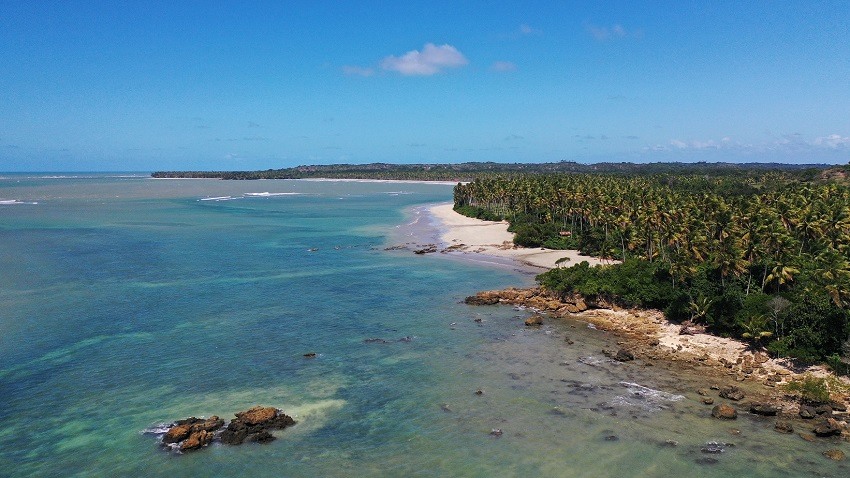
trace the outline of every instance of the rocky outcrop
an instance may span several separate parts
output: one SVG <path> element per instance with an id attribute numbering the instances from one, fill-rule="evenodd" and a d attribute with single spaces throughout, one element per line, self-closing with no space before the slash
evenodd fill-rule
<path id="1" fill-rule="evenodd" d="M 207 419 L 192 417 L 174 422 L 161 437 L 161 445 L 184 452 L 200 449 L 215 441 L 233 445 L 249 441 L 264 443 L 274 440 L 274 436 L 268 430 L 283 429 L 296 423 L 292 418 L 276 408 L 258 406 L 235 414 L 236 418 L 229 423 L 224 430 L 225 421 L 217 416 L 213 416 Z"/>
<path id="2" fill-rule="evenodd" d="M 836 449 L 831 449 L 823 452 L 822 454 L 826 457 L 832 460 L 837 461 L 843 461 L 846 457 L 844 452 L 840 450 Z"/>
<path id="3" fill-rule="evenodd" d="M 202 441 L 200 434 L 202 432 L 210 434 L 224 426 L 224 421 L 217 416 L 213 416 L 207 419 L 192 417 L 175 422 L 162 438 L 162 444 L 177 444 L 186 441 L 194 435 L 196 441 Z M 204 445 L 199 445 L 197 448 Z"/>
<path id="4" fill-rule="evenodd" d="M 484 291 L 472 296 L 467 297 L 464 302 L 471 305 L 488 305 L 501 304 L 521 305 L 543 311 L 558 312 L 559 315 L 582 312 L 591 308 L 582 297 L 578 296 L 561 297 L 547 292 L 540 287 L 526 289 L 510 288 L 502 290 Z"/>
<path id="5" fill-rule="evenodd" d="M 720 404 L 715 406 L 712 410 L 712 416 L 716 418 L 721 419 L 732 420 L 737 418 L 737 411 L 732 407 L 728 405 L 724 404 Z"/>
<path id="6" fill-rule="evenodd" d="M 729 386 L 721 388 L 719 395 L 720 397 L 735 401 L 739 401 L 745 398 L 745 394 L 736 386 Z"/>
<path id="7" fill-rule="evenodd" d="M 828 418 L 817 425 L 813 430 L 814 434 L 819 437 L 826 437 L 837 436 L 841 434 L 842 428 L 840 424 L 835 419 Z"/>
<path id="8" fill-rule="evenodd" d="M 237 445 L 247 441 L 253 441 L 264 443 L 274 440 L 274 436 L 270 434 L 268 430 L 282 429 L 295 424 L 294 419 L 275 408 L 257 406 L 243 412 L 236 413 L 236 419 L 232 420 L 221 435 L 221 442 L 226 444 Z"/>
<path id="9" fill-rule="evenodd" d="M 775 416 L 778 412 L 778 408 L 770 404 L 758 402 L 753 402 L 750 406 L 750 412 L 757 415 L 766 416 Z"/>
<path id="10" fill-rule="evenodd" d="M 543 324 L 543 318 L 541 315 L 537 314 L 526 319 L 524 323 L 527 326 L 539 326 Z"/>

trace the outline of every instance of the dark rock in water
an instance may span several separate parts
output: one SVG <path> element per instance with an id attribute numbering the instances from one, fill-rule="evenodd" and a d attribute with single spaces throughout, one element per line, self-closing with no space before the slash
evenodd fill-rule
<path id="1" fill-rule="evenodd" d="M 737 401 L 741 400 L 745 398 L 745 394 L 736 386 L 728 386 L 720 389 L 719 396 L 730 400 Z"/>
<path id="2" fill-rule="evenodd" d="M 815 413 L 818 415 L 832 415 L 833 413 L 833 408 L 828 404 L 824 404 L 815 408 Z"/>
<path id="3" fill-rule="evenodd" d="M 302 355 L 306 358 L 313 358 L 317 357 L 317 354 L 314 352 L 309 352 L 311 353 L 306 353 Z"/>
<path id="4" fill-rule="evenodd" d="M 836 449 L 831 449 L 826 451 L 821 454 L 826 457 L 832 460 L 837 461 L 843 461 L 846 457 L 844 452 L 840 450 Z"/>
<path id="5" fill-rule="evenodd" d="M 620 439 L 615 435 L 607 435 L 609 436 L 605 436 L 604 439 L 606 441 L 617 441 Z"/>
<path id="6" fill-rule="evenodd" d="M 827 419 L 822 422 L 813 429 L 816 436 L 821 437 L 825 437 L 836 436 L 841 434 L 841 427 L 835 420 L 831 419 Z"/>
<path id="7" fill-rule="evenodd" d="M 236 419 L 230 422 L 227 427 L 221 435 L 221 442 L 227 444 L 240 444 L 246 441 L 256 441 L 260 443 L 266 443 L 275 439 L 268 431 L 274 429 L 283 429 L 296 423 L 293 419 L 276 408 L 257 406 L 243 412 L 236 413 Z"/>
<path id="8" fill-rule="evenodd" d="M 699 450 L 703 453 L 708 454 L 719 454 L 724 452 L 726 447 L 730 445 L 725 443 L 715 442 L 708 442 Z"/>
<path id="9" fill-rule="evenodd" d="M 503 435 L 503 431 L 500 429 L 498 429 L 494 428 L 494 430 L 493 428 L 489 434 L 492 436 L 499 437 L 500 437 Z"/>
<path id="10" fill-rule="evenodd" d="M 245 440 L 251 442 L 263 443 L 267 443 L 272 441 L 276 438 L 272 434 L 267 431 L 263 430 L 253 434 L 248 435 Z"/>
<path id="11" fill-rule="evenodd" d="M 483 395 L 484 393 L 484 391 L 480 389 L 478 389 L 477 391 L 476 389 L 475 395 Z"/>
<path id="12" fill-rule="evenodd" d="M 714 404 L 714 399 L 710 397 L 705 397 L 702 399 L 702 403 L 703 403 L 706 405 L 710 405 Z"/>
<path id="13" fill-rule="evenodd" d="M 414 250 L 414 253 L 419 255 L 433 253 L 437 252 L 437 247 L 433 244 L 429 244 L 420 249 Z"/>
<path id="14" fill-rule="evenodd" d="M 665 440 L 665 441 L 658 444 L 662 447 L 677 447 L 679 443 L 677 442 L 679 441 L 671 440 Z"/>
<path id="15" fill-rule="evenodd" d="M 719 419 L 737 419 L 737 411 L 732 407 L 728 405 L 724 404 L 720 404 L 715 406 L 712 410 L 712 416 Z"/>
<path id="16" fill-rule="evenodd" d="M 440 405 L 441 410 L 444 412 L 448 413 L 452 413 L 453 411 L 449 406 L 449 405 L 444 403 Z"/>
<path id="17" fill-rule="evenodd" d="M 466 304 L 473 305 L 494 305 L 499 303 L 499 297 L 495 295 L 491 295 L 477 294 L 479 295 L 471 296 L 467 297 L 464 301 Z"/>
<path id="18" fill-rule="evenodd" d="M 799 437 L 808 442 L 814 442 L 818 439 L 812 434 L 800 432 L 798 435 Z"/>
<path id="19" fill-rule="evenodd" d="M 400 342 L 408 343 L 413 341 L 413 337 L 409 336 L 406 336 L 398 340 Z"/>
<path id="20" fill-rule="evenodd" d="M 712 457 L 700 457 L 695 460 L 696 463 L 700 465 L 714 465 L 719 463 L 719 459 Z"/>
<path id="21" fill-rule="evenodd" d="M 757 415 L 768 416 L 774 416 L 778 413 L 778 409 L 774 406 L 769 404 L 757 402 L 753 402 L 750 406 L 750 412 Z"/>
<path id="22" fill-rule="evenodd" d="M 804 419 L 813 419 L 816 415 L 816 411 L 814 407 L 805 404 L 801 404 L 799 410 L 799 416 Z"/>
<path id="23" fill-rule="evenodd" d="M 793 433 L 794 429 L 792 423 L 788 421 L 778 420 L 775 424 L 774 430 L 778 432 L 785 433 L 789 433 L 787 434 Z"/>
<path id="24" fill-rule="evenodd" d="M 245 441 L 253 441 L 264 443 L 274 440 L 274 436 L 268 431 L 274 429 L 283 429 L 296 423 L 293 419 L 276 408 L 256 406 L 250 409 L 236 414 L 236 418 L 228 424 L 227 428 L 223 430 L 218 438 L 224 444 L 239 444 Z M 207 419 L 202 419 L 193 417 L 175 422 L 162 437 L 162 444 L 171 446 L 185 452 L 199 449 L 207 446 L 216 439 L 216 431 L 224 427 L 224 420 L 215 415 Z"/>
<path id="25" fill-rule="evenodd" d="M 619 362 L 624 362 L 631 361 L 635 359 L 633 353 L 621 347 L 617 352 L 613 352 L 609 350 L 602 350 L 602 354 L 610 358 Z"/>
<path id="26" fill-rule="evenodd" d="M 540 315 L 534 315 L 534 316 L 527 318 L 524 322 L 526 326 L 539 326 L 543 324 L 543 317 Z"/>
<path id="27" fill-rule="evenodd" d="M 381 338 L 367 338 L 369 339 L 364 339 L 363 343 L 370 344 L 386 344 L 390 343 L 386 340 Z"/>

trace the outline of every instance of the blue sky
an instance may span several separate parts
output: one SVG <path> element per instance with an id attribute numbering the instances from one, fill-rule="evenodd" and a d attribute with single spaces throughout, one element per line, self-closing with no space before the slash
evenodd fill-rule
<path id="1" fill-rule="evenodd" d="M 264 169 L 306 164 L 388 162 L 716 161 L 754 161 L 847 163 L 850 159 L 850 5 L 846 1 L 696 2 L 427 1 L 145 2 L 14 1 L 0 1 L 0 171 L 32 171 L 200 169 Z"/>

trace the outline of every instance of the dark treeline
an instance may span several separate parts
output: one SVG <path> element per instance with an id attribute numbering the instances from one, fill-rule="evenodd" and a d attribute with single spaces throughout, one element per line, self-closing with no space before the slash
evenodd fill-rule
<path id="1" fill-rule="evenodd" d="M 606 174 L 621 175 L 690 174 L 717 176 L 730 176 L 742 174 L 753 174 L 759 171 L 793 171 L 799 174 L 814 177 L 827 165 L 793 165 L 774 163 L 752 163 L 744 164 L 722 163 L 608 163 L 584 164 L 563 161 L 555 163 L 494 163 L 490 162 L 450 164 L 395 164 L 377 163 L 358 165 L 345 164 L 305 166 L 257 171 L 158 171 L 151 175 L 156 178 L 208 178 L 237 180 L 318 178 L 422 180 L 466 182 L 476 178 L 506 174 L 541 174 L 564 173 Z"/>
<path id="2" fill-rule="evenodd" d="M 615 259 L 623 263 L 594 269 L 584 264 L 554 269 L 537 277 L 543 286 L 562 295 L 576 292 L 589 296 L 601 296 L 626 306 L 661 308 L 670 320 L 705 324 L 716 334 L 740 337 L 750 341 L 755 347 L 766 346 L 772 353 L 808 361 L 826 360 L 836 368 L 842 368 L 841 356 L 848 356 L 847 341 L 850 331 L 850 189 L 843 181 L 845 167 L 818 173 L 746 171 L 735 175 L 657 174 L 638 176 L 591 174 L 522 175 L 482 178 L 455 188 L 455 208 L 464 214 L 491 219 L 509 219 L 518 245 L 578 249 L 585 253 Z"/>

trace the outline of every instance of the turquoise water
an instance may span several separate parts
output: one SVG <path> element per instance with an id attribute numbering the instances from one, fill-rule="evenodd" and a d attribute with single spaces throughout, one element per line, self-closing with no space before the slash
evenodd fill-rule
<path id="1" fill-rule="evenodd" d="M 528 312 L 505 307 L 469 307 L 461 299 L 479 290 L 532 283 L 533 276 L 507 267 L 489 267 L 438 254 L 423 256 L 383 249 L 408 239 L 408 235 L 432 236 L 426 217 L 410 227 L 423 205 L 451 200 L 451 185 L 369 182 L 154 180 L 141 176 L 0 175 L 0 431 L 0 476 L 645 476 L 847 476 L 847 466 L 826 461 L 819 452 L 836 447 L 850 453 L 845 443 L 807 444 L 797 437 L 772 432 L 772 423 L 744 417 L 733 424 L 711 420 L 693 392 L 700 377 L 672 376 L 662 368 L 607 362 L 599 352 L 617 340 L 579 322 L 559 321 L 531 331 L 521 324 Z M 186 416 L 230 415 L 255 404 L 280 407 L 300 422 L 269 445 L 217 446 L 185 456 L 164 452 L 146 429 Z M 736 442 L 721 455 L 705 455 L 699 451 L 709 441 Z M 364 343 L 368 338 L 382 338 L 389 343 Z"/>

